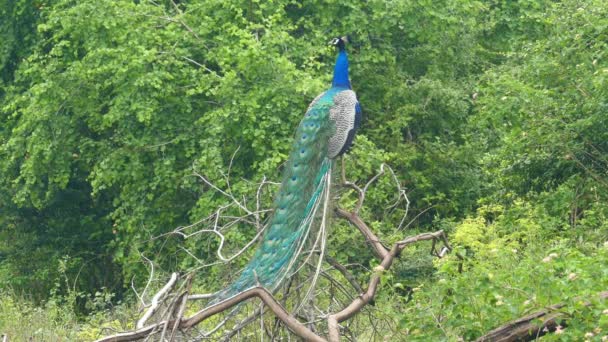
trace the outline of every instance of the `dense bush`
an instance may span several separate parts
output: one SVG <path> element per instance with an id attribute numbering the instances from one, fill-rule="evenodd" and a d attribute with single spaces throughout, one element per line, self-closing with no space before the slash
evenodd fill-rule
<path id="1" fill-rule="evenodd" d="M 95 313 L 101 308 L 91 305 L 96 292 L 115 294 L 104 303 L 124 299 L 129 283 L 141 284 L 148 278 L 144 256 L 166 271 L 194 266 L 197 261 L 179 247 L 189 247 L 199 259 L 213 260 L 214 237 L 186 241 L 176 238 L 152 239 L 160 234 L 207 216 L 223 199 L 193 176 L 194 171 L 225 187 L 224 173 L 231 163 L 231 188 L 238 196 L 252 192 L 253 183 L 265 176 L 276 180 L 289 149 L 292 133 L 309 101 L 328 85 L 335 52 L 325 44 L 333 36 L 350 33 L 351 77 L 364 111 L 364 122 L 353 151 L 347 158 L 349 179 L 361 182 L 371 178 L 382 161 L 392 165 L 408 191 L 411 223 L 406 231 L 396 229 L 405 209 L 385 210 L 395 195 L 387 179 L 369 194 L 363 216 L 387 242 L 417 231 L 440 227 L 448 231 L 456 248 L 467 256 L 463 274 L 456 271 L 453 257 L 434 263 L 418 249 L 407 253 L 393 275 L 388 276 L 373 313 L 396 338 L 427 340 L 472 339 L 500 323 L 549 304 L 606 290 L 607 261 L 608 114 L 608 5 L 603 1 L 388 1 L 374 0 L 353 4 L 336 1 L 148 1 L 0 0 L 0 187 L 0 287 L 9 290 L 0 303 L 6 311 L 31 300 L 52 313 L 61 297 L 66 315 Z M 334 221 L 329 254 L 343 262 L 372 267 L 370 253 L 348 225 Z M 606 318 L 597 307 L 583 308 L 572 303 L 570 338 L 576 340 L 594 328 L 608 330 Z M 210 269 L 197 286 L 216 289 L 226 283 L 224 266 Z M 229 237 L 236 247 L 256 234 L 245 227 Z M 81 329 L 74 325 L 63 330 L 66 338 L 92 338 L 70 331 Z M 350 193 L 343 193 L 342 206 L 353 205 Z M 32 319 L 27 310 L 12 323 Z M 403 289 L 414 288 L 411 301 Z M 232 266 L 236 271 L 246 257 Z M 365 331 L 365 321 L 356 326 Z"/>

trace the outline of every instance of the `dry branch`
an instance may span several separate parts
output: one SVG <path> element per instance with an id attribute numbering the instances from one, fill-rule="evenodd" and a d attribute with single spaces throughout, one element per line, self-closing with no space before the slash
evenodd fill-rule
<path id="1" fill-rule="evenodd" d="M 186 284 L 186 288 L 184 292 L 180 295 L 176 301 L 177 307 L 177 312 L 175 318 L 175 322 L 173 325 L 169 341 L 173 341 L 182 319 L 186 309 L 189 296 L 188 296 L 191 290 L 192 284 L 193 276 L 192 274 L 187 277 Z"/>
<path id="2" fill-rule="evenodd" d="M 325 256 L 325 261 L 326 261 L 343 275 L 348 281 L 351 285 L 359 294 L 363 293 L 363 289 L 353 275 L 348 271 L 346 267 L 333 258 L 329 256 Z"/>
<path id="3" fill-rule="evenodd" d="M 356 213 L 347 211 L 340 208 L 336 208 L 336 214 L 340 217 L 345 219 L 357 227 L 364 236 L 366 240 L 373 248 L 375 253 L 381 260 L 384 259 L 389 252 L 387 248 L 383 245 L 379 239 Z"/>
<path id="4" fill-rule="evenodd" d="M 267 290 L 261 287 L 256 287 L 241 293 L 225 301 L 213 306 L 203 309 L 192 316 L 184 319 L 179 324 L 179 329 L 188 329 L 193 327 L 212 316 L 225 311 L 251 298 L 256 297 L 260 298 L 264 303 L 292 332 L 308 341 L 316 341 L 320 342 L 327 341 L 314 333 L 285 310 Z M 175 320 L 163 321 L 145 327 L 129 333 L 122 333 L 100 339 L 95 342 L 119 342 L 134 341 L 147 336 L 165 325 L 174 326 Z"/>
<path id="5" fill-rule="evenodd" d="M 133 341 L 151 336 L 162 331 L 163 337 L 170 328 L 170 342 L 174 338 L 176 331 L 190 329 L 210 317 L 234 307 L 254 297 L 260 298 L 267 309 L 292 332 L 302 339 L 309 341 L 327 341 L 315 332 L 313 322 L 327 321 L 330 341 L 338 341 L 340 337 L 340 328 L 339 323 L 349 319 L 361 311 L 376 296 L 382 273 L 389 269 L 394 261 L 408 245 L 421 241 L 433 241 L 432 254 L 442 258 L 451 248 L 443 231 L 420 234 L 397 242 L 390 249 L 385 246 L 359 215 L 369 187 L 388 171 L 395 182 L 399 196 L 392 209 L 405 199 L 406 205 L 406 216 L 409 208 L 409 200 L 405 192 L 401 187 L 392 169 L 382 163 L 379 171 L 362 187 L 347 181 L 342 173 L 343 185 L 355 190 L 358 196 L 358 201 L 353 211 L 336 208 L 337 217 L 345 219 L 358 229 L 381 262 L 380 266 L 375 268 L 365 292 L 360 286 L 353 275 L 337 261 L 323 256 L 324 245 L 318 250 L 313 248 L 303 265 L 308 263 L 308 258 L 314 253 L 319 253 L 319 262 L 325 260 L 344 276 L 358 293 L 351 303 L 337 313 L 324 312 L 313 304 L 310 311 L 306 311 L 306 315 L 297 315 L 304 301 L 300 301 L 298 308 L 292 314 L 288 313 L 272 294 L 262 287 L 252 288 L 217 304 L 203 309 L 188 318 L 182 318 L 188 301 L 211 298 L 215 294 L 197 295 L 189 293 L 190 286 L 178 296 L 173 296 L 173 302 L 169 304 L 166 314 L 159 316 L 158 322 L 144 327 L 145 322 L 150 319 L 161 303 L 170 297 L 166 294 L 174 287 L 178 274 L 173 274 L 171 280 L 155 295 L 150 308 L 138 322 L 136 331 L 118 334 L 100 339 L 96 342 L 106 342 Z M 192 225 L 175 229 L 171 234 L 177 234 L 187 238 L 203 233 L 215 234 L 221 239 L 217 252 L 219 258 L 225 263 L 232 260 L 255 242 L 264 229 L 261 225 L 259 214 L 263 212 L 260 208 L 260 194 L 263 186 L 271 183 L 263 180 L 256 193 L 256 207 L 253 211 L 247 207 L 245 200 L 237 199 L 232 193 L 228 176 L 224 175 L 228 190 L 222 190 L 203 176 L 195 173 L 206 185 L 230 200 L 230 204 L 219 208 L 213 215 Z M 246 222 L 254 225 L 258 233 L 244 248 L 229 258 L 224 257 L 221 252 L 224 242 L 223 230 L 232 227 L 237 222 Z M 232 206 L 238 208 L 247 214 L 243 217 L 222 216 L 232 221 L 223 226 L 219 222 L 223 211 Z M 257 316 L 257 314 L 244 320 L 228 333 L 234 335 Z M 184 231 L 195 227 L 206 221 L 212 229 L 201 229 L 189 234 Z M 445 247 L 438 253 L 435 248 L 436 242 L 443 242 Z M 204 336 L 216 332 L 230 316 Z M 300 322 L 296 317 L 303 317 L 310 322 L 305 324 Z M 320 271 L 319 263 L 313 283 Z M 312 296 L 310 288 L 304 298 Z M 259 309 L 261 314 L 265 309 Z M 246 218 L 253 217 L 253 221 Z"/>
<path id="6" fill-rule="evenodd" d="M 420 241 L 431 240 L 441 240 L 447 242 L 444 232 L 440 230 L 436 232 L 420 234 L 395 243 L 389 252 L 387 252 L 380 265 L 375 268 L 369 283 L 367 291 L 354 300 L 351 304 L 338 313 L 333 314 L 328 316 L 329 341 L 336 342 L 340 340 L 339 323 L 352 317 L 356 314 L 373 299 L 377 291 L 381 276 L 384 272 L 390 268 L 395 258 L 397 258 L 403 249 L 409 245 Z M 452 248 L 446 244 L 447 249 Z"/>
<path id="7" fill-rule="evenodd" d="M 261 308 L 256 309 L 254 313 L 250 315 L 232 328 L 233 329 L 223 335 L 221 340 L 225 342 L 226 342 L 230 341 L 233 336 L 238 334 L 243 328 L 254 320 L 259 316 L 263 315 L 266 311 L 264 307 L 259 307 Z"/>
<path id="8" fill-rule="evenodd" d="M 149 318 L 156 312 L 159 307 L 161 300 L 167 293 L 169 291 L 173 288 L 178 278 L 178 273 L 173 273 L 170 279 L 164 287 L 153 297 L 152 302 L 150 307 L 137 323 L 137 329 L 143 328 L 144 325 Z"/>
<path id="9" fill-rule="evenodd" d="M 484 342 L 488 341 L 497 342 L 524 341 L 529 341 L 534 340 L 543 335 L 549 332 L 555 331 L 560 324 L 563 328 L 567 323 L 567 315 L 557 311 L 566 306 L 565 302 L 551 306 L 547 308 L 509 322 L 500 327 L 493 330 L 476 340 L 476 342 Z M 608 298 L 608 291 L 600 293 L 598 297 L 603 300 Z M 582 304 L 585 306 L 591 306 L 590 302 L 587 301 Z"/>

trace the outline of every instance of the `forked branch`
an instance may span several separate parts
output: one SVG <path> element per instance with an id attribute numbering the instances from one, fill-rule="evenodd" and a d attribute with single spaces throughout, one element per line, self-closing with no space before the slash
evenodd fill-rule
<path id="1" fill-rule="evenodd" d="M 206 308 L 187 318 L 183 319 L 179 323 L 179 329 L 188 329 L 193 327 L 210 317 L 227 310 L 249 299 L 256 297 L 260 298 L 269 309 L 293 332 L 300 337 L 310 341 L 322 342 L 327 340 L 317 335 L 288 313 L 274 297 L 264 287 L 256 287 L 241 293 L 231 298 L 216 305 Z M 146 337 L 165 326 L 175 326 L 175 320 L 166 320 L 139 329 L 133 332 L 113 335 L 98 340 L 95 342 L 115 342 L 134 341 Z"/>
<path id="2" fill-rule="evenodd" d="M 307 313 L 309 323 L 303 324 L 295 317 L 304 317 L 295 310 L 291 315 L 271 293 L 262 287 L 252 288 L 217 304 L 203 309 L 189 317 L 183 318 L 187 303 L 195 300 L 212 298 L 214 294 L 206 295 L 190 294 L 189 284 L 186 291 L 178 295 L 167 295 L 177 282 L 177 274 L 173 274 L 170 281 L 154 296 L 151 306 L 138 322 L 136 331 L 118 334 L 100 339 L 96 342 L 123 341 L 132 341 L 149 337 L 161 331 L 163 340 L 167 331 L 170 342 L 174 338 L 177 330 L 187 330 L 199 324 L 210 317 L 230 309 L 254 297 L 259 298 L 270 312 L 294 334 L 307 341 L 327 341 L 312 328 L 311 319 L 316 322 L 327 321 L 329 341 L 338 341 L 340 337 L 340 324 L 359 313 L 375 296 L 383 273 L 390 269 L 394 261 L 407 246 L 422 241 L 433 241 L 432 254 L 442 258 L 451 248 L 443 231 L 419 234 L 394 243 L 391 248 L 386 247 L 358 214 L 364 203 L 366 194 L 372 184 L 386 174 L 390 174 L 396 185 L 398 196 L 397 200 L 390 208 L 394 208 L 405 200 L 406 206 L 405 215 L 409 208 L 409 201 L 405 192 L 401 187 L 392 169 L 386 165 L 382 164 L 378 173 L 369 179 L 363 187 L 347 181 L 343 172 L 343 185 L 355 190 L 358 197 L 357 202 L 353 211 L 337 208 L 336 212 L 337 216 L 346 220 L 356 227 L 373 250 L 381 264 L 374 269 L 366 289 L 364 291 L 352 274 L 334 258 L 324 259 L 348 280 L 357 293 L 349 297 L 353 300 L 341 310 L 334 313 L 324 313 L 315 306 L 316 314 Z M 187 238 L 203 233 L 216 234 L 220 239 L 217 255 L 224 262 L 230 261 L 240 254 L 255 241 L 263 231 L 259 214 L 263 212 L 260 208 L 261 187 L 271 183 L 263 180 L 256 193 L 256 209 L 249 209 L 244 199 L 237 199 L 231 191 L 229 177 L 225 175 L 225 181 L 228 186 L 228 190 L 223 190 L 200 174 L 196 174 L 205 184 L 227 198 L 231 203 L 220 208 L 211 216 L 192 225 L 178 228 L 169 234 L 177 234 Z M 224 257 L 221 252 L 224 242 L 223 231 L 235 225 L 238 221 L 248 223 L 256 226 L 257 236 L 232 257 Z M 143 326 L 169 297 L 173 298 L 165 315 L 159 316 L 157 323 Z M 234 207 L 245 213 L 243 217 L 229 217 L 228 224 L 220 225 L 220 218 L 228 207 Z M 207 224 L 210 228 L 188 232 L 186 231 L 203 223 Z M 235 329 L 241 329 L 253 319 L 245 319 Z M 440 252 L 436 251 L 435 246 L 437 242 L 443 243 L 444 247 Z M 227 318 L 209 333 L 214 332 L 226 322 Z M 236 334 L 234 328 L 229 334 Z M 322 256 L 322 249 L 317 252 Z"/>
<path id="3" fill-rule="evenodd" d="M 444 232 L 440 230 L 432 233 L 425 233 L 414 236 L 398 242 L 394 244 L 390 251 L 387 252 L 380 265 L 376 267 L 368 285 L 367 291 L 352 301 L 352 303 L 338 313 L 332 314 L 327 317 L 329 333 L 329 341 L 335 342 L 340 340 L 339 323 L 344 321 L 352 317 L 362 310 L 375 296 L 379 285 L 382 274 L 390 268 L 395 258 L 397 258 L 403 249 L 409 245 L 420 241 L 433 240 L 442 240 L 447 242 Z M 450 245 L 446 245 L 446 248 L 451 249 Z"/>

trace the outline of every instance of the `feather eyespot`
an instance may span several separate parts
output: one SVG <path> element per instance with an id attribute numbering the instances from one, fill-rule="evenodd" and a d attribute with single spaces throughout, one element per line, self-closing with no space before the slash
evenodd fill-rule
<path id="1" fill-rule="evenodd" d="M 294 175 L 291 179 L 292 181 L 296 181 L 297 179 L 296 175 L 295 177 Z"/>
<path id="2" fill-rule="evenodd" d="M 306 152 L 305 149 L 301 149 L 300 152 L 302 154 L 304 154 Z"/>

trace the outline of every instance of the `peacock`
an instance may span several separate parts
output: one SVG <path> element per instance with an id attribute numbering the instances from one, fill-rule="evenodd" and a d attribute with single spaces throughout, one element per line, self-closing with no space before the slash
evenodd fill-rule
<path id="1" fill-rule="evenodd" d="M 283 173 L 281 185 L 273 203 L 273 215 L 270 219 L 263 238 L 253 257 L 245 267 L 236 281 L 217 293 L 211 305 L 219 303 L 248 289 L 261 285 L 271 292 L 276 292 L 281 283 L 297 271 L 298 260 L 311 236 L 311 232 L 322 226 L 323 233 L 318 235 L 316 241 L 324 240 L 325 215 L 328 207 L 333 162 L 351 147 L 356 132 L 362 120 L 362 111 L 349 79 L 349 64 L 346 49 L 347 37 L 333 38 L 330 43 L 338 49 L 338 55 L 334 68 L 333 79 L 331 88 L 317 96 L 309 106 L 303 119 L 297 128 L 290 154 Z M 322 252 L 325 246 L 320 246 Z"/>

